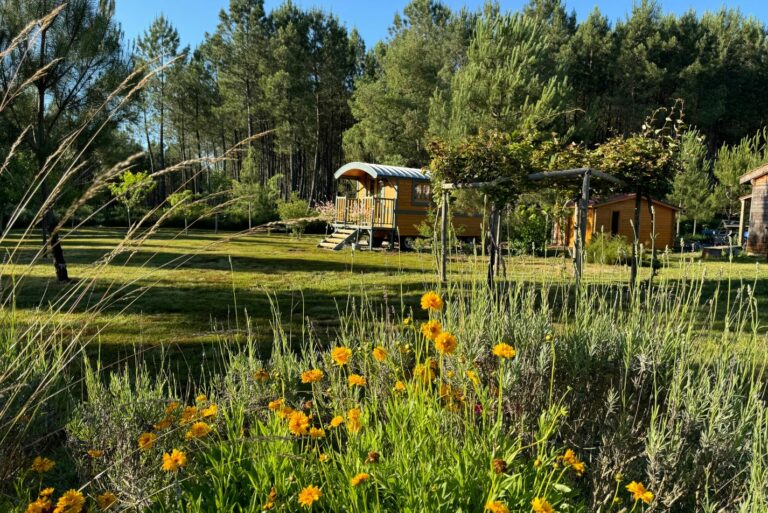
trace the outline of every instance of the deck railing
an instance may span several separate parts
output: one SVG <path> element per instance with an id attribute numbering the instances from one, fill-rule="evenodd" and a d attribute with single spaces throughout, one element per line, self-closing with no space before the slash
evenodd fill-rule
<path id="1" fill-rule="evenodd" d="M 394 228 L 395 224 L 395 199 L 368 197 L 356 198 L 341 196 L 337 196 L 336 201 L 336 207 L 334 219 L 334 224 L 353 227 L 368 228 Z"/>

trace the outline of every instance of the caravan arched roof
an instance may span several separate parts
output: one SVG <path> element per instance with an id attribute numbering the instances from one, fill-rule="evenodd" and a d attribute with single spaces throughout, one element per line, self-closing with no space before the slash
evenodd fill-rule
<path id="1" fill-rule="evenodd" d="M 334 174 L 334 178 L 338 179 L 344 176 L 354 177 L 364 173 L 369 175 L 374 178 L 389 177 L 428 181 L 430 178 L 428 172 L 424 172 L 420 169 L 385 165 L 357 162 L 352 162 L 338 169 Z"/>

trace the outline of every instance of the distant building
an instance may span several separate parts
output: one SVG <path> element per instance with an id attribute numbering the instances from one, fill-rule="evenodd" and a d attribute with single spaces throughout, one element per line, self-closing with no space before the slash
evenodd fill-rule
<path id="1" fill-rule="evenodd" d="M 768 254 L 768 164 L 765 164 L 740 177 L 740 184 L 751 184 L 752 190 L 750 195 L 741 197 L 741 211 L 739 232 L 743 234 L 746 214 L 748 214 L 749 223 L 748 236 L 746 248 L 747 252 L 758 254 Z"/>
<path id="2" fill-rule="evenodd" d="M 634 224 L 636 194 L 622 194 L 601 201 L 597 200 L 591 201 L 587 210 L 586 244 L 588 245 L 594 234 L 602 233 L 623 237 L 629 242 L 634 240 Z M 655 242 L 658 249 L 673 247 L 675 243 L 676 219 L 679 208 L 671 204 L 658 200 L 653 200 L 652 204 L 655 212 Z M 556 245 L 574 247 L 577 209 L 573 208 L 572 215 L 568 215 L 565 226 L 556 225 L 553 231 L 553 241 Z M 653 224 L 648 206 L 648 202 L 644 197 L 641 202 L 639 241 L 650 248 Z"/>

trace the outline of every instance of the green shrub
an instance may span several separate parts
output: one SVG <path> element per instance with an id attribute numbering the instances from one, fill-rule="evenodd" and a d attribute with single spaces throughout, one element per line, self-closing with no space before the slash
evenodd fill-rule
<path id="1" fill-rule="evenodd" d="M 631 260 L 632 252 L 632 245 L 623 237 L 602 233 L 598 233 L 593 235 L 587 247 L 586 251 L 587 261 L 591 263 L 598 263 L 610 265 L 614 265 L 618 264 L 625 265 Z"/>

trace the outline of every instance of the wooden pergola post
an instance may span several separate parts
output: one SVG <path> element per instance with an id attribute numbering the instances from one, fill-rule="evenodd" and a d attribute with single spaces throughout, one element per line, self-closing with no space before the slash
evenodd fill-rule
<path id="1" fill-rule="evenodd" d="M 578 284 L 583 274 L 583 269 L 585 253 L 587 222 L 587 214 L 590 195 L 590 184 L 591 170 L 586 170 L 583 175 L 581 195 L 577 204 L 578 232 L 574 243 L 575 257 L 574 261 L 575 267 L 575 277 Z"/>
<path id="2" fill-rule="evenodd" d="M 738 234 L 737 243 L 740 248 L 743 244 L 743 238 L 745 222 L 745 213 L 746 209 L 745 207 L 747 199 L 751 198 L 751 195 L 740 197 L 740 213 Z"/>

